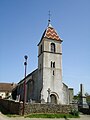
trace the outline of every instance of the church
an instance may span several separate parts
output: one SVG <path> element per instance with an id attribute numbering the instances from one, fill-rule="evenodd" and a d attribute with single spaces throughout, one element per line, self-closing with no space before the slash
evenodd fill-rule
<path id="1" fill-rule="evenodd" d="M 34 103 L 44 103 L 61 104 L 68 104 L 72 103 L 73 97 L 73 88 L 68 88 L 68 87 L 64 82 L 63 84 L 62 77 L 62 44 L 63 40 L 60 38 L 58 34 L 54 28 L 53 26 L 52 28 L 51 22 L 52 21 L 48 20 L 48 25 L 44 32 L 43 33 L 42 37 L 38 44 L 38 68 L 31 73 L 26 76 L 26 78 L 25 78 L 18 83 L 16 88 L 12 91 L 12 95 L 14 96 L 14 100 L 15 98 L 14 94 L 16 94 L 16 96 L 19 96 L 20 101 L 23 101 L 24 99 L 24 81 L 26 81 L 26 92 L 25 96 L 26 102 L 30 102 L 32 101 Z"/>

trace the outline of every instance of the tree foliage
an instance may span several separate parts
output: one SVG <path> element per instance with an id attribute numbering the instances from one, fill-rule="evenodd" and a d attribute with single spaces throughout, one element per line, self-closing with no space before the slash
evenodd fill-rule
<path id="1" fill-rule="evenodd" d="M 80 101 L 81 99 L 81 92 L 78 92 L 78 94 L 74 96 L 74 100 Z M 86 92 L 86 94 L 85 92 L 86 100 L 89 104 L 90 102 L 90 94 Z"/>

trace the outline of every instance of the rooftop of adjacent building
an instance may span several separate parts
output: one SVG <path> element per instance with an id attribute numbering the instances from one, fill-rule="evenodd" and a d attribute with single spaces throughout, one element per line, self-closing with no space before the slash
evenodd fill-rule
<path id="1" fill-rule="evenodd" d="M 13 88 L 17 87 L 16 86 L 16 84 L 14 83 L 0 83 L 0 92 L 7 92 L 5 91 L 11 92 Z"/>

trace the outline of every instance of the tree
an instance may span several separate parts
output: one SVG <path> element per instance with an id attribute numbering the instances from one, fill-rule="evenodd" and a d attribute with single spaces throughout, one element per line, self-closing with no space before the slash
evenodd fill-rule
<path id="1" fill-rule="evenodd" d="M 78 94 L 74 96 L 74 100 L 76 100 L 80 101 L 81 97 L 81 92 L 78 92 Z"/>

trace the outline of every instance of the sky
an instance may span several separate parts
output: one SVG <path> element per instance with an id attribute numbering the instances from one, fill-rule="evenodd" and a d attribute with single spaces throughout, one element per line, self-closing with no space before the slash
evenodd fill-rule
<path id="1" fill-rule="evenodd" d="M 79 91 L 79 87 L 81 83 L 84 85 L 84 92 L 88 92 L 90 95 L 90 0 L 0 0 L 0 82 L 8 82 L 13 83 L 11 82 L 17 83 L 24 78 L 24 55 L 28 55 L 27 75 L 38 67 L 38 46 L 37 46 L 41 38 L 44 31 L 47 27 L 49 17 L 48 12 L 50 9 L 51 13 L 51 23 L 54 28 L 55 28 L 61 39 L 63 39 L 62 48 L 62 60 L 63 78 L 63 82 L 69 86 L 69 87 L 74 88 L 74 94 L 77 94 Z"/>

